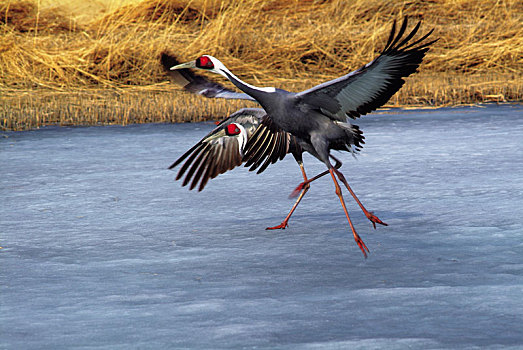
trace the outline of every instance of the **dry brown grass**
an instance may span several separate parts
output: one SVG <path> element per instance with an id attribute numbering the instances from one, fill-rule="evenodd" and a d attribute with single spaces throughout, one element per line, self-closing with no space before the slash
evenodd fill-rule
<path id="1" fill-rule="evenodd" d="M 382 47 L 393 19 L 401 19 L 404 15 L 423 20 L 422 31 L 434 27 L 436 36 L 440 38 L 428 55 L 418 74 L 413 76 L 399 93 L 391 99 L 389 105 L 444 105 L 506 100 L 520 101 L 522 96 L 523 34 L 523 2 L 515 0 L 457 0 L 401 1 L 368 0 L 340 1 L 182 0 L 129 0 L 118 6 L 105 6 L 101 0 L 88 17 L 84 6 L 80 10 L 70 1 L 7 0 L 0 4 L 0 120 L 3 129 L 20 129 L 53 123 L 66 124 L 82 124 L 190 121 L 222 117 L 244 104 L 210 100 L 189 96 L 169 84 L 159 64 L 159 54 L 165 49 L 187 61 L 205 53 L 218 57 L 241 78 L 260 86 L 276 86 L 292 90 L 301 90 L 354 69 L 374 58 Z"/>

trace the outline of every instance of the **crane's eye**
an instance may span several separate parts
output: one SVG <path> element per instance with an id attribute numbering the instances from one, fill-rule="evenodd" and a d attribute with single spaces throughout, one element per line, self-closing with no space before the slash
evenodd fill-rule
<path id="1" fill-rule="evenodd" d="M 214 65 L 212 61 L 206 56 L 200 56 L 196 61 L 196 66 L 197 68 L 208 69 L 213 69 L 214 67 Z"/>
<path id="2" fill-rule="evenodd" d="M 228 136 L 232 136 L 240 134 L 241 132 L 240 128 L 234 123 L 230 123 L 226 128 L 226 133 Z"/>

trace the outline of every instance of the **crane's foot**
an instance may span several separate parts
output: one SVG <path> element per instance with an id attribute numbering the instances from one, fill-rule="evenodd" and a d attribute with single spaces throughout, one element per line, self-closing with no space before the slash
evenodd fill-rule
<path id="1" fill-rule="evenodd" d="M 289 226 L 288 225 L 287 221 L 282 222 L 280 225 L 279 225 L 272 227 L 267 227 L 266 230 L 284 229 Z"/>
<path id="2" fill-rule="evenodd" d="M 310 181 L 307 181 L 300 183 L 293 191 L 289 196 L 289 199 L 297 197 L 301 192 L 301 191 L 306 189 L 307 191 L 310 187 Z"/>
<path id="3" fill-rule="evenodd" d="M 388 224 L 380 220 L 377 216 L 372 213 L 374 212 L 367 212 L 369 211 L 365 212 L 366 217 L 370 220 L 375 230 L 376 228 L 376 224 L 380 224 L 386 226 L 388 226 Z"/>
<path id="4" fill-rule="evenodd" d="M 370 253 L 370 251 L 365 244 L 358 234 L 356 233 L 354 236 L 356 242 L 363 254 L 366 259 L 368 257 L 367 253 Z M 355 233 L 354 231 L 353 233 Z"/>

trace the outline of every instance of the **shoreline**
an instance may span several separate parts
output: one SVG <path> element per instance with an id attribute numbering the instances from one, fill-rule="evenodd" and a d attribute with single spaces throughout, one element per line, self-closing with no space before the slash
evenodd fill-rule
<path id="1" fill-rule="evenodd" d="M 168 81 L 166 76 L 162 82 L 143 86 L 131 85 L 117 85 L 110 87 L 93 85 L 84 87 L 66 86 L 50 88 L 18 89 L 0 86 L 0 130 L 28 130 L 48 125 L 84 125 L 123 125 L 147 123 L 164 123 L 197 122 L 223 119 L 242 107 L 258 107 L 257 103 L 240 100 L 209 99 L 202 96 L 189 94 Z M 406 109 L 427 109 L 488 103 L 521 103 L 523 99 L 523 85 L 514 74 L 469 75 L 452 73 L 444 73 L 432 74 L 422 71 L 407 79 L 405 85 L 381 109 L 401 108 Z M 328 76 L 324 77 L 310 76 L 303 79 L 274 79 L 272 85 L 291 91 L 301 91 L 324 81 L 336 78 Z M 247 76 L 245 80 L 253 80 Z"/>
<path id="2" fill-rule="evenodd" d="M 101 92 L 90 91 L 58 92 L 35 95 L 34 91 L 30 92 L 26 91 L 21 95 L 0 97 L 0 131 L 4 132 L 33 130 L 48 126 L 71 127 L 81 127 L 119 125 L 123 126 L 141 124 L 168 123 L 190 123 L 218 121 L 224 119 L 239 109 L 247 107 L 257 107 L 256 103 L 245 101 L 222 100 L 206 99 L 200 96 L 191 95 L 178 90 L 154 92 L 118 92 L 105 90 Z M 431 110 L 473 107 L 484 108 L 495 105 L 519 105 L 523 103 L 523 99 L 515 100 L 506 100 L 502 96 L 494 95 L 480 101 L 460 102 L 435 105 L 425 104 L 387 104 L 368 114 L 392 114 L 408 111 Z M 175 93 L 177 98 L 171 98 Z M 9 103 L 2 103 L 9 99 Z M 198 106 L 193 105 L 199 101 Z"/>

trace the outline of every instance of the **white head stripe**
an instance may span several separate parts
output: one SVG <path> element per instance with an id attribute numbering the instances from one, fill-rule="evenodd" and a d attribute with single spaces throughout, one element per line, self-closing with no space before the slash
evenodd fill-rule
<path id="1" fill-rule="evenodd" d="M 234 123 L 240 130 L 240 134 L 236 137 L 238 137 L 239 151 L 240 154 L 243 158 L 244 153 L 243 153 L 245 145 L 246 145 L 247 141 L 247 134 L 246 130 L 242 125 L 238 123 Z"/>
<path id="2" fill-rule="evenodd" d="M 212 56 L 207 55 L 203 55 L 207 57 L 213 62 L 214 66 L 214 70 L 215 72 L 220 74 L 226 78 L 228 79 L 227 75 L 223 72 L 226 72 L 233 77 L 247 86 L 253 89 L 271 93 L 275 92 L 277 90 L 273 87 L 257 87 L 252 85 L 245 82 L 240 79 L 227 69 L 223 63 L 216 58 Z"/>

